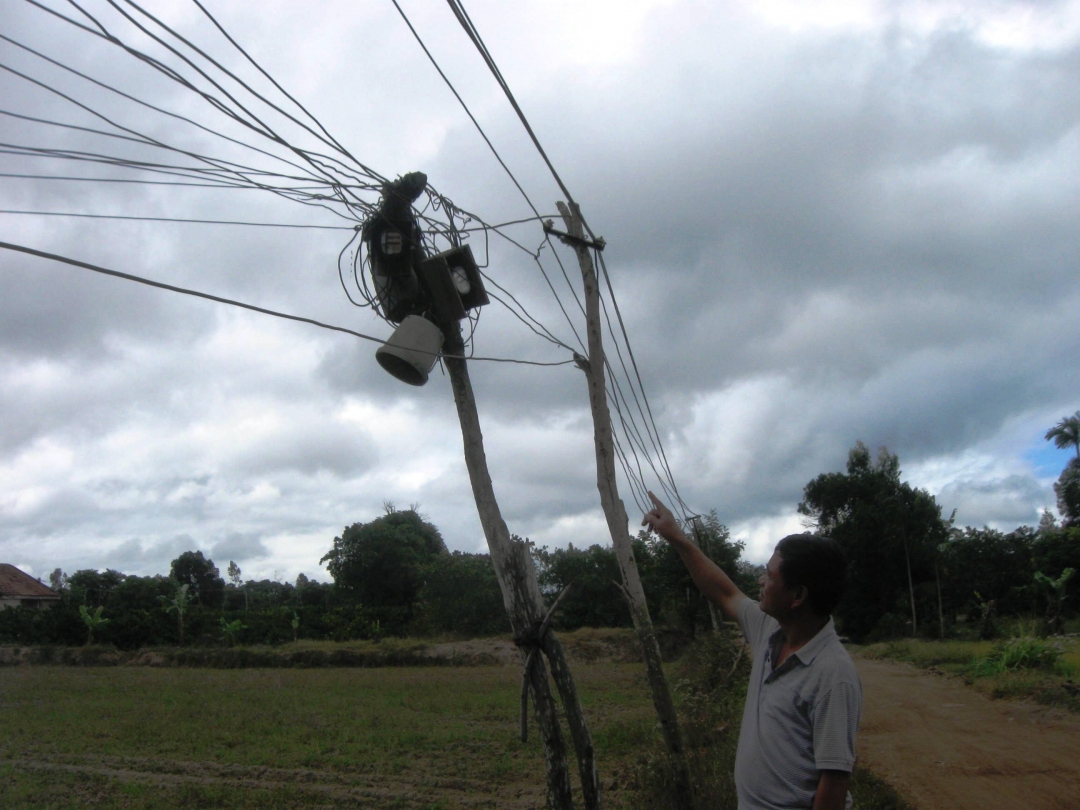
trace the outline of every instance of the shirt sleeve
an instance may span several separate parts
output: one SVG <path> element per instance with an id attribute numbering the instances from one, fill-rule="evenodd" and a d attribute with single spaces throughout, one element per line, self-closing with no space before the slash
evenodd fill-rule
<path id="1" fill-rule="evenodd" d="M 776 628 L 772 619 L 760 610 L 758 601 L 747 598 L 740 602 L 737 611 L 737 620 L 746 641 L 754 652 L 758 651 L 767 641 L 769 636 Z"/>
<path id="2" fill-rule="evenodd" d="M 855 762 L 855 740 L 861 716 L 862 700 L 861 687 L 856 683 L 841 681 L 836 684 L 818 700 L 813 709 L 813 744 L 815 764 L 818 770 L 837 770 L 851 772 Z"/>

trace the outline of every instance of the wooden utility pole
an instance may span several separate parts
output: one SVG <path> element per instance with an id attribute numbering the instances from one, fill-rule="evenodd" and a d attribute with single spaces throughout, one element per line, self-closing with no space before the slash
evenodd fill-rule
<path id="1" fill-rule="evenodd" d="M 594 426 L 594 440 L 597 470 L 597 485 L 619 566 L 623 592 L 628 602 L 641 646 L 654 706 L 657 713 L 672 772 L 677 806 L 689 810 L 694 804 L 690 775 L 673 700 L 663 668 L 659 644 L 652 624 L 635 559 L 624 505 L 618 494 L 616 463 L 610 415 L 606 395 L 599 290 L 593 264 L 578 208 L 572 203 L 572 209 L 560 200 L 557 204 L 570 238 L 563 239 L 575 249 L 583 278 L 588 339 L 589 358 L 578 358 L 578 364 L 586 376 Z"/>
<path id="2" fill-rule="evenodd" d="M 524 676 L 533 697 L 537 721 L 543 741 L 547 776 L 547 803 L 550 810 L 569 810 L 573 807 L 565 747 L 558 720 L 558 710 L 550 689 L 544 659 L 535 652 L 539 649 L 547 659 L 564 707 L 579 766 L 585 809 L 597 810 L 601 807 L 600 785 L 593 746 L 562 646 L 545 621 L 546 611 L 536 576 L 535 567 L 526 543 L 511 537 L 496 500 L 487 463 L 476 405 L 464 356 L 464 348 L 459 324 L 444 324 L 444 362 L 451 381 L 463 437 L 465 458 L 478 511 L 506 608 L 526 665 Z"/>

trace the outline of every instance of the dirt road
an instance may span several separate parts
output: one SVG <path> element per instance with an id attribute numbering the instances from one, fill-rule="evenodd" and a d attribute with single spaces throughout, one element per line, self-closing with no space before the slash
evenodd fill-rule
<path id="1" fill-rule="evenodd" d="M 1033 704 L 989 700 L 957 680 L 924 672 L 907 665 L 855 657 L 864 689 L 864 711 L 858 747 L 859 762 L 892 784 L 920 810 L 1080 810 L 1080 719 Z"/>

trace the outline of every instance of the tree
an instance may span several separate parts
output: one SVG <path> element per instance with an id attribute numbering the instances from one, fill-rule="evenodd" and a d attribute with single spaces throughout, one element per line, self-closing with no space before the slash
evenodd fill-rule
<path id="1" fill-rule="evenodd" d="M 60 568 L 56 568 L 49 576 L 50 585 L 51 589 L 60 594 L 66 587 L 68 578 Z"/>
<path id="2" fill-rule="evenodd" d="M 586 549 L 575 548 L 571 543 L 567 548 L 550 551 L 545 547 L 531 549 L 538 568 L 538 581 L 548 601 L 555 599 L 562 590 L 572 584 L 573 588 L 562 603 L 554 621 L 556 628 L 569 630 L 585 627 L 632 627 L 632 618 L 624 597 L 620 594 L 618 584 L 620 575 L 615 550 L 610 546 L 593 545 Z"/>
<path id="3" fill-rule="evenodd" d="M 184 645 L 184 633 L 185 625 L 184 618 L 188 609 L 189 605 L 193 598 L 189 592 L 190 586 L 187 582 L 178 585 L 175 595 L 170 600 L 163 596 L 158 598 L 165 603 L 164 610 L 168 613 L 175 613 L 177 617 L 179 644 Z"/>
<path id="4" fill-rule="evenodd" d="M 1040 571 L 1035 572 L 1035 581 L 1042 587 L 1048 596 L 1045 618 L 1045 627 L 1048 634 L 1055 634 L 1060 633 L 1062 624 L 1061 615 L 1063 604 L 1066 598 L 1066 589 L 1069 581 L 1075 573 L 1075 569 L 1067 567 L 1057 579 L 1052 579 Z"/>
<path id="5" fill-rule="evenodd" d="M 511 628 L 503 603 L 502 596 L 490 556 L 486 554 L 472 554 L 455 551 L 451 554 L 434 556 L 425 567 L 413 626 L 420 632 L 476 636 L 506 634 Z"/>
<path id="6" fill-rule="evenodd" d="M 943 583 L 944 610 L 954 617 L 959 613 L 972 617 L 977 616 L 991 601 L 1002 615 L 1016 615 L 1030 610 L 1030 585 L 1033 572 L 1033 558 L 1036 538 L 1029 529 L 1005 533 L 988 528 L 978 529 L 968 527 L 951 531 L 949 538 L 941 547 L 939 558 Z"/>
<path id="7" fill-rule="evenodd" d="M 91 613 L 85 605 L 79 605 L 80 616 L 88 630 L 88 634 L 86 643 L 87 647 L 93 643 L 93 635 L 95 629 L 108 623 L 109 619 L 102 618 L 103 606 L 99 606 Z"/>
<path id="8" fill-rule="evenodd" d="M 1076 459 L 1071 459 L 1054 485 L 1058 508 L 1063 520 L 1063 526 L 1067 528 L 1080 527 L 1080 462 Z"/>
<path id="9" fill-rule="evenodd" d="M 714 619 L 708 603 L 697 589 L 680 557 L 671 544 L 642 530 L 635 540 L 634 551 L 649 604 L 650 614 L 663 619 L 667 623 L 693 635 L 698 628 L 713 625 Z M 744 590 L 752 591 L 753 581 L 747 582 L 740 572 L 739 561 L 744 544 L 740 541 L 731 541 L 729 529 L 719 521 L 716 511 L 712 510 L 709 514 L 683 527 L 686 534 L 697 543 L 705 555 L 731 575 Z"/>
<path id="10" fill-rule="evenodd" d="M 237 635 L 243 630 L 247 628 L 239 618 L 230 622 L 223 616 L 220 619 L 221 629 L 224 637 L 229 647 L 235 646 Z"/>
<path id="11" fill-rule="evenodd" d="M 448 553 L 444 540 L 436 527 L 423 519 L 414 508 L 399 512 L 388 503 L 386 514 L 368 523 L 357 523 L 345 528 L 341 536 L 335 537 L 333 547 L 319 562 L 326 564 L 338 588 L 351 599 L 358 601 L 378 619 L 387 633 L 402 632 L 412 619 L 422 584 L 425 566 L 435 558 Z"/>
<path id="12" fill-rule="evenodd" d="M 224 598 L 224 582 L 212 560 L 207 559 L 201 551 L 187 551 L 171 562 L 170 577 L 179 583 L 188 585 L 192 599 L 202 606 L 220 608 Z"/>
<path id="13" fill-rule="evenodd" d="M 92 569 L 83 569 L 76 572 L 69 577 L 67 583 L 71 600 L 74 604 L 103 605 L 111 592 L 123 582 L 126 577 L 123 573 L 110 569 L 102 572 Z"/>
<path id="14" fill-rule="evenodd" d="M 1080 461 L 1080 409 L 1074 415 L 1065 417 L 1045 433 L 1045 439 L 1054 441 L 1056 447 L 1063 449 L 1074 447 L 1077 454 L 1077 460 Z"/>
<path id="15" fill-rule="evenodd" d="M 233 586 L 240 590 L 244 596 L 244 608 L 245 614 L 248 610 L 248 599 L 246 589 L 244 589 L 241 578 L 241 569 L 234 561 L 230 560 L 227 570 L 227 574 Z"/>
<path id="16" fill-rule="evenodd" d="M 846 593 L 837 611 L 845 632 L 857 639 L 865 638 L 887 615 L 905 611 L 904 601 L 911 612 L 912 631 L 917 631 L 917 596 L 919 583 L 934 581 L 935 550 L 948 537 L 948 527 L 934 498 L 928 493 L 901 481 L 898 457 L 882 447 L 875 462 L 864 444 L 858 441 L 849 453 L 846 473 L 824 473 L 805 485 L 803 499 L 798 508 L 815 531 L 833 537 L 843 548 L 848 558 L 848 581 Z"/>

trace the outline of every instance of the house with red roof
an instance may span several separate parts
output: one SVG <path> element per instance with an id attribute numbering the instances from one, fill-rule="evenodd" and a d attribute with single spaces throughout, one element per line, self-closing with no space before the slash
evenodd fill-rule
<path id="1" fill-rule="evenodd" d="M 34 608 L 44 607 L 61 599 L 57 593 L 34 578 L 12 565 L 0 563 L 0 608 L 24 606 Z"/>

